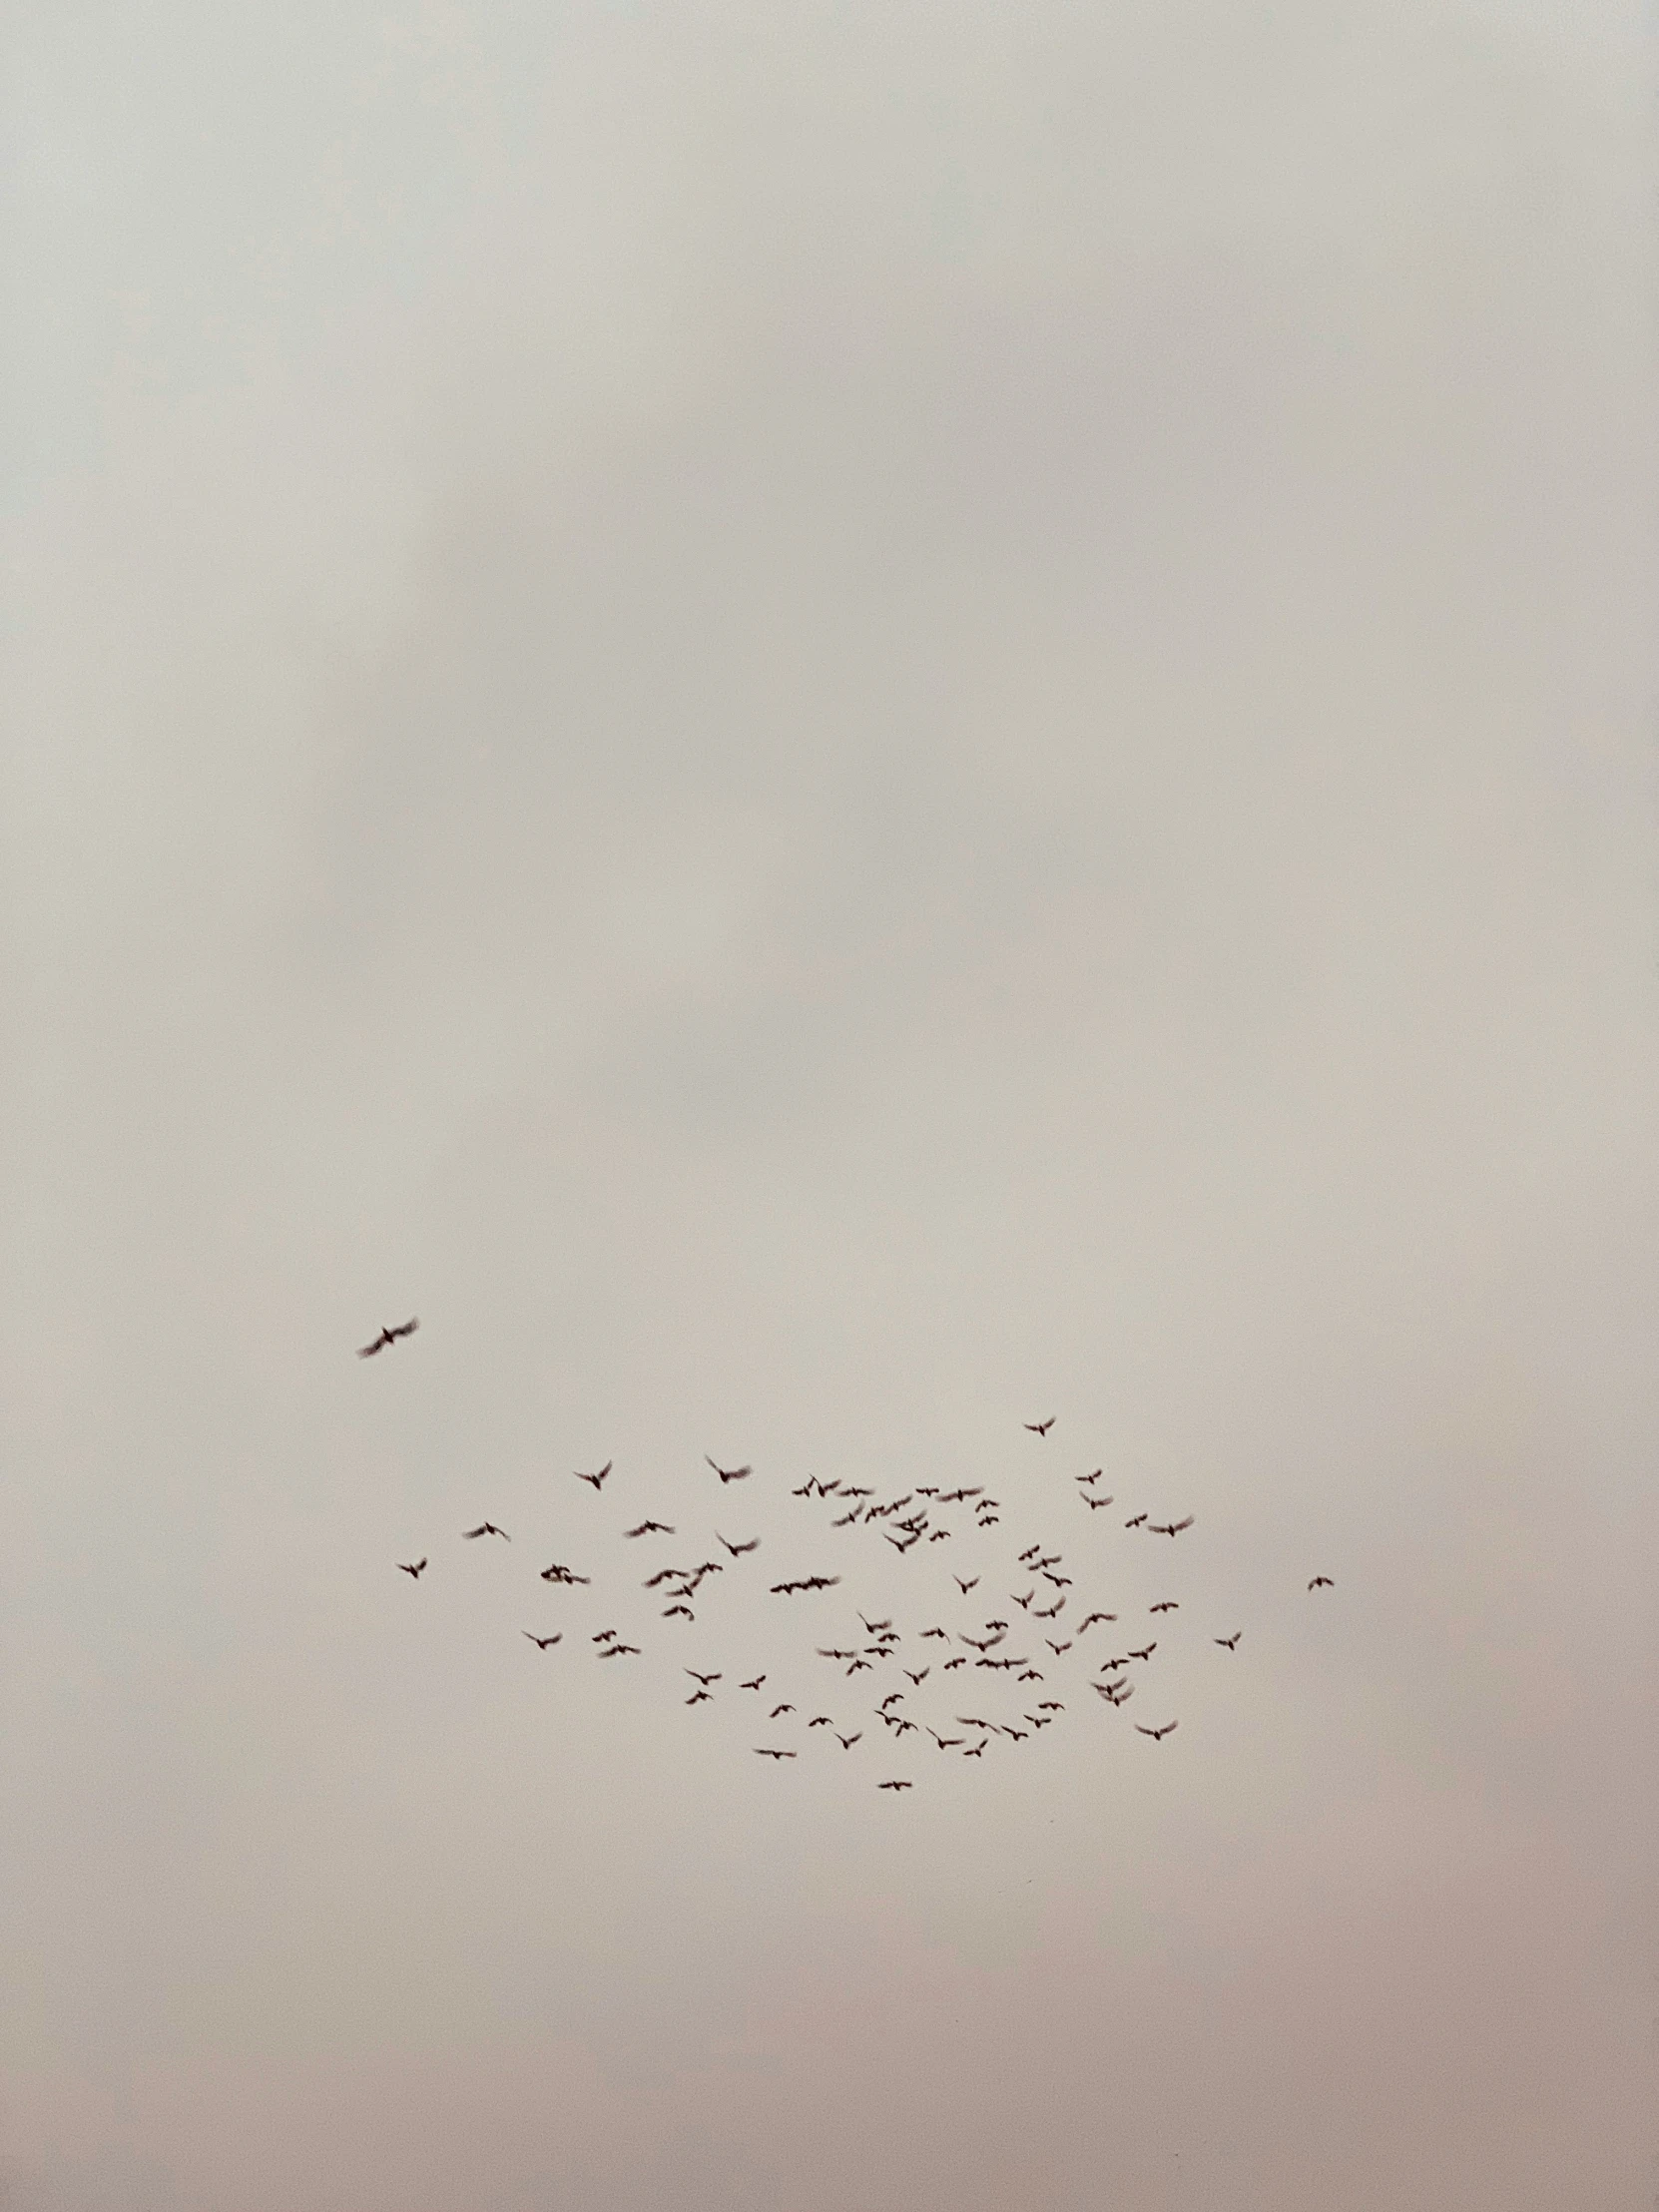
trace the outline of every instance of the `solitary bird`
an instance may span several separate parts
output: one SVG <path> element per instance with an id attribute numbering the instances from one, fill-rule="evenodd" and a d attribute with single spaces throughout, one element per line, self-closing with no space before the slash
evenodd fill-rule
<path id="1" fill-rule="evenodd" d="M 1243 1631 L 1234 1633 L 1231 1637 L 1213 1639 L 1217 1644 L 1232 1651 L 1236 1649 Z"/>
<path id="2" fill-rule="evenodd" d="M 785 1750 L 756 1747 L 758 1755 L 771 1757 L 775 1759 L 794 1758 L 799 1755 L 793 1750 Z"/>
<path id="3" fill-rule="evenodd" d="M 523 1634 L 543 1651 L 558 1643 L 561 1639 L 562 1631 L 545 1637 L 536 1636 L 533 1632 L 524 1631 Z"/>
<path id="4" fill-rule="evenodd" d="M 1023 1424 L 1028 1431 L 1045 1437 L 1054 1424 L 1055 1416 L 1049 1416 L 1046 1420 L 1036 1423 L 1027 1423 Z"/>
<path id="5" fill-rule="evenodd" d="M 577 1470 L 576 1478 L 586 1481 L 599 1490 L 612 1469 L 613 1462 L 609 1460 L 596 1472 L 588 1473 Z"/>
<path id="6" fill-rule="evenodd" d="M 1178 1601 L 1162 1601 L 1151 1606 L 1148 1611 L 1155 1614 L 1179 1609 Z"/>
<path id="7" fill-rule="evenodd" d="M 1332 1579 L 1323 1575 L 1317 1575 L 1310 1582 L 1307 1588 L 1311 1591 L 1319 1587 L 1335 1587 Z"/>
<path id="8" fill-rule="evenodd" d="M 1071 1648 L 1071 1644 L 1074 1639 L 1061 1643 L 1055 1643 L 1047 1639 L 1048 1646 L 1056 1656 L 1062 1655 Z"/>
<path id="9" fill-rule="evenodd" d="M 487 1535 L 497 1535 L 510 1542 L 510 1536 L 494 1524 L 487 1521 L 462 1533 L 465 1538 L 472 1539 Z"/>
<path id="10" fill-rule="evenodd" d="M 662 1524 L 649 1519 L 623 1533 L 626 1537 L 635 1538 L 654 1532 L 675 1533 L 674 1529 L 667 1524 Z"/>
<path id="11" fill-rule="evenodd" d="M 588 1585 L 592 1578 L 577 1575 L 565 1565 L 554 1563 L 541 1572 L 541 1578 L 550 1582 Z"/>
<path id="12" fill-rule="evenodd" d="M 718 1474 L 723 1484 L 748 1477 L 753 1471 L 752 1466 L 748 1464 L 729 1470 L 722 1467 L 706 1454 L 706 1461 Z"/>
<path id="13" fill-rule="evenodd" d="M 1157 1740 L 1173 1732 L 1179 1723 L 1173 1721 L 1160 1728 L 1148 1728 L 1141 1724 L 1136 1724 L 1137 1731 Z"/>
<path id="14" fill-rule="evenodd" d="M 1150 1532 L 1165 1533 L 1173 1537 L 1194 1524 L 1194 1515 L 1188 1515 L 1182 1520 L 1168 1524 L 1150 1524 Z"/>
<path id="15" fill-rule="evenodd" d="M 808 1724 L 810 1729 L 820 1726 L 832 1726 L 832 1716 L 815 1716 Z"/>
<path id="16" fill-rule="evenodd" d="M 908 1781 L 890 1780 L 877 1785 L 877 1789 L 899 1791 L 911 1788 L 912 1784 Z"/>
<path id="17" fill-rule="evenodd" d="M 372 1357 L 393 1343 L 414 1333 L 419 1325 L 417 1316 L 399 1327 L 388 1327 L 383 1325 L 376 1339 L 368 1345 L 358 1349 L 357 1356 L 361 1359 Z"/>
<path id="18" fill-rule="evenodd" d="M 424 1556 L 418 1563 L 397 1563 L 399 1570 L 408 1574 L 416 1580 L 429 1562 Z"/>

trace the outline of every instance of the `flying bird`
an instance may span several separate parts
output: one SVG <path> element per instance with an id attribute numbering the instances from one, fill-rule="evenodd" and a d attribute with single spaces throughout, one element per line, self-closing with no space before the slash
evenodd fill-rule
<path id="1" fill-rule="evenodd" d="M 1156 1640 L 1144 1648 L 1137 1650 L 1131 1650 L 1129 1656 L 1141 1660 L 1148 1660 L 1157 1647 Z"/>
<path id="2" fill-rule="evenodd" d="M 1081 1623 L 1077 1632 L 1079 1636 L 1090 1626 L 1097 1622 L 1112 1623 L 1118 1617 L 1112 1613 L 1097 1611 L 1090 1615 Z"/>
<path id="3" fill-rule="evenodd" d="M 524 1631 L 523 1634 L 543 1651 L 558 1643 L 561 1639 L 562 1631 L 545 1637 L 536 1636 L 533 1632 Z"/>
<path id="4" fill-rule="evenodd" d="M 981 1577 L 975 1576 L 967 1581 L 953 1575 L 952 1579 L 956 1581 L 960 1591 L 964 1596 L 976 1586 Z"/>
<path id="5" fill-rule="evenodd" d="M 616 1640 L 618 1632 L 613 1629 L 607 1629 L 593 1635 L 589 1640 L 596 1643 L 612 1641 Z"/>
<path id="6" fill-rule="evenodd" d="M 908 1781 L 890 1780 L 877 1785 L 877 1789 L 899 1791 L 911 1788 L 912 1784 Z"/>
<path id="7" fill-rule="evenodd" d="M 766 1679 L 765 1675 L 740 1683 L 742 1689 L 754 1691 L 759 1691 Z"/>
<path id="8" fill-rule="evenodd" d="M 1143 1511 L 1130 1519 L 1124 1524 L 1126 1528 L 1135 1528 L 1146 1522 L 1148 1518 L 1147 1512 Z"/>
<path id="9" fill-rule="evenodd" d="M 775 1759 L 794 1758 L 799 1755 L 793 1750 L 785 1750 L 756 1747 L 758 1755 L 771 1757 Z"/>
<path id="10" fill-rule="evenodd" d="M 1234 1633 L 1231 1637 L 1213 1639 L 1216 1644 L 1232 1651 L 1236 1649 L 1243 1631 Z"/>
<path id="11" fill-rule="evenodd" d="M 1154 1740 L 1158 1740 L 1172 1732 L 1178 1727 L 1178 1722 L 1173 1721 L 1160 1728 L 1148 1728 L 1141 1724 L 1135 1724 L 1138 1732 L 1145 1734 Z"/>
<path id="12" fill-rule="evenodd" d="M 1173 1537 L 1194 1524 L 1195 1516 L 1189 1515 L 1180 1521 L 1167 1524 L 1150 1524 L 1150 1532 L 1165 1533 Z"/>
<path id="13" fill-rule="evenodd" d="M 832 1716 L 815 1716 L 808 1724 L 810 1729 L 820 1726 L 833 1726 Z"/>
<path id="14" fill-rule="evenodd" d="M 1153 1605 L 1148 1609 L 1152 1613 L 1162 1613 L 1172 1610 L 1179 1609 L 1178 1601 L 1162 1601 Z"/>
<path id="15" fill-rule="evenodd" d="M 1072 1639 L 1062 1643 L 1055 1643 L 1045 1638 L 1048 1643 L 1048 1647 L 1056 1656 L 1062 1655 L 1071 1648 Z"/>
<path id="16" fill-rule="evenodd" d="M 752 1466 L 748 1464 L 729 1470 L 722 1467 L 706 1454 L 706 1461 L 718 1474 L 723 1484 L 748 1477 L 753 1471 Z"/>
<path id="17" fill-rule="evenodd" d="M 1104 1468 L 1098 1467 L 1090 1473 L 1074 1478 L 1081 1484 L 1092 1484 L 1100 1478 Z"/>
<path id="18" fill-rule="evenodd" d="M 793 1704 L 782 1703 L 774 1709 L 768 1718 L 776 1718 L 786 1713 L 793 1713 L 796 1709 Z"/>
<path id="19" fill-rule="evenodd" d="M 372 1357 L 398 1340 L 412 1335 L 419 1326 L 417 1317 L 409 1320 L 406 1324 L 396 1327 L 383 1326 L 375 1340 L 370 1344 L 357 1350 L 357 1358 L 364 1359 Z"/>
<path id="20" fill-rule="evenodd" d="M 712 1702 L 712 1696 L 710 1692 L 701 1688 L 684 1702 L 689 1706 L 702 1702 Z"/>
<path id="21" fill-rule="evenodd" d="M 601 1469 L 593 1473 L 577 1472 L 576 1478 L 586 1481 L 599 1490 L 612 1469 L 613 1462 L 608 1460 Z"/>
<path id="22" fill-rule="evenodd" d="M 653 1532 L 676 1533 L 672 1527 L 648 1519 L 634 1528 L 624 1531 L 624 1535 L 629 1538 L 636 1538 Z"/>
<path id="23" fill-rule="evenodd" d="M 861 1740 L 861 1731 L 849 1736 L 841 1736 L 837 1733 L 836 1739 L 844 1750 L 850 1749 L 857 1742 Z"/>
<path id="24" fill-rule="evenodd" d="M 1111 1505 L 1114 1501 L 1113 1496 L 1109 1494 L 1105 1495 L 1088 1494 L 1084 1500 L 1091 1509 L 1102 1509 Z"/>
<path id="25" fill-rule="evenodd" d="M 1046 1420 L 1036 1423 L 1027 1423 L 1023 1424 L 1028 1431 L 1045 1437 L 1054 1424 L 1055 1416 L 1049 1416 Z"/>
<path id="26" fill-rule="evenodd" d="M 926 1678 L 931 1668 L 924 1668 L 918 1672 L 912 1672 L 908 1669 L 903 1670 L 914 1686 L 919 1686 Z"/>
<path id="27" fill-rule="evenodd" d="M 702 1687 L 706 1688 L 722 1679 L 722 1674 L 718 1672 L 705 1674 L 687 1667 L 684 1671 Z"/>
<path id="28" fill-rule="evenodd" d="M 664 1609 L 663 1618 L 682 1616 L 691 1621 L 695 1621 L 695 1615 L 691 1607 L 683 1602 L 678 1602 Z"/>
<path id="29" fill-rule="evenodd" d="M 1335 1587 L 1332 1578 L 1322 1575 L 1317 1575 L 1309 1582 L 1308 1589 L 1311 1591 L 1319 1587 Z"/>
<path id="30" fill-rule="evenodd" d="M 409 1574 L 412 1578 L 417 1579 L 428 1563 L 427 1557 L 423 1557 L 418 1563 L 397 1563 L 399 1570 Z"/>
<path id="31" fill-rule="evenodd" d="M 497 1535 L 510 1542 L 510 1536 L 494 1524 L 487 1521 L 462 1533 L 465 1538 L 472 1539 L 488 1535 Z"/>

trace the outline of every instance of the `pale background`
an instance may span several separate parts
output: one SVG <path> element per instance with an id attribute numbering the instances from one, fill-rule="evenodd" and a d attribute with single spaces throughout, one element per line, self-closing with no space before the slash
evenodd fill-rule
<path id="1" fill-rule="evenodd" d="M 1070 4 L 75 4 L 22 0 L 5 37 L 5 2166 L 10 2212 L 1420 2212 L 1645 2211 L 1659 2196 L 1655 1721 L 1659 953 L 1653 844 L 1651 68 L 1636 13 L 1592 6 Z M 559 1612 L 531 1571 L 555 1555 L 632 1584 L 613 1530 L 646 1512 L 790 1550 L 788 1488 L 807 1475 L 990 1483 L 1016 1530 L 1065 1542 L 1108 1603 L 1154 1595 L 1116 1512 L 1079 1529 L 1070 1476 L 1101 1461 L 1122 1497 L 1199 1518 L 1166 1563 L 1197 1632 L 1245 1629 L 1238 1654 L 1172 1650 L 1165 1744 L 1097 1707 L 998 1759 L 917 1761 L 902 1799 L 847 1757 L 759 1763 L 729 1706 L 684 1711 L 664 1630 L 626 1682 L 586 1658 L 597 1593 L 544 1660 L 519 1635 Z M 728 1574 L 702 1650 L 789 1653 L 814 1635 Z M 906 1572 L 863 1549 L 837 1595 L 904 1604 Z M 704 1450 L 756 1463 L 744 1500 L 713 1500 Z M 413 1312 L 421 1333 L 371 1364 L 352 1348 Z M 570 1477 L 614 1456 L 603 1501 Z M 488 1513 L 515 1545 L 459 1542 Z"/>

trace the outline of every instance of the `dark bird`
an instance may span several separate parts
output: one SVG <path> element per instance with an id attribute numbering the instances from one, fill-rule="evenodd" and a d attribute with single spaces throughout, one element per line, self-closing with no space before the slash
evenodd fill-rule
<path id="1" fill-rule="evenodd" d="M 1179 1722 L 1172 1722 L 1160 1728 L 1148 1728 L 1141 1724 L 1135 1724 L 1138 1732 L 1145 1734 L 1154 1740 L 1158 1740 L 1174 1731 Z"/>
<path id="2" fill-rule="evenodd" d="M 951 1671 L 964 1667 L 967 1663 L 965 1659 L 959 1655 L 944 1663 L 943 1671 Z"/>
<path id="3" fill-rule="evenodd" d="M 1072 1578 L 1056 1574 L 1049 1569 L 1043 1568 L 1043 1578 L 1049 1581 L 1051 1585 L 1057 1588 L 1072 1587 Z"/>
<path id="4" fill-rule="evenodd" d="M 929 1728 L 927 1732 L 941 1751 L 948 1748 L 959 1748 L 965 1739 L 945 1739 L 939 1736 Z"/>
<path id="5" fill-rule="evenodd" d="M 1054 1424 L 1055 1416 L 1049 1416 L 1046 1420 L 1036 1423 L 1027 1423 L 1023 1424 L 1028 1431 L 1045 1437 Z"/>
<path id="6" fill-rule="evenodd" d="M 844 1661 L 853 1659 L 857 1656 L 854 1651 L 845 1649 L 820 1647 L 816 1647 L 820 1656 L 826 1656 L 837 1661 Z"/>
<path id="7" fill-rule="evenodd" d="M 1028 1564 L 1035 1559 L 1040 1551 L 1040 1544 L 1034 1543 L 1028 1547 L 1018 1555 L 1018 1563 Z"/>
<path id="8" fill-rule="evenodd" d="M 1048 1647 L 1056 1656 L 1062 1655 L 1071 1648 L 1073 1639 L 1068 1640 L 1063 1643 L 1055 1643 L 1045 1638 L 1048 1643 Z"/>
<path id="9" fill-rule="evenodd" d="M 960 1591 L 964 1596 L 976 1586 L 980 1577 L 976 1576 L 968 1580 L 963 1580 L 958 1577 L 953 1577 Z"/>
<path id="10" fill-rule="evenodd" d="M 625 1537 L 636 1538 L 652 1532 L 675 1533 L 674 1529 L 666 1524 L 661 1524 L 648 1519 L 637 1526 L 624 1532 Z"/>
<path id="11" fill-rule="evenodd" d="M 1029 1608 L 1036 1593 L 1033 1591 L 1022 1596 L 1010 1592 L 1010 1599 L 1024 1609 Z"/>
<path id="12" fill-rule="evenodd" d="M 875 1710 L 884 1713 L 886 1708 L 893 1703 L 903 1699 L 905 1693 L 893 1692 L 881 1701 L 881 1705 Z"/>
<path id="13" fill-rule="evenodd" d="M 586 1481 L 599 1490 L 612 1469 L 613 1462 L 609 1460 L 595 1473 L 585 1473 L 578 1470 L 576 1478 Z"/>
<path id="14" fill-rule="evenodd" d="M 859 1506 L 855 1505 L 848 1513 L 837 1517 L 831 1521 L 830 1526 L 838 1528 L 848 1525 L 856 1521 L 861 1510 Z"/>
<path id="15" fill-rule="evenodd" d="M 1103 1473 L 1103 1468 L 1098 1467 L 1090 1473 L 1074 1478 L 1081 1484 L 1091 1484 L 1099 1479 Z"/>
<path id="16" fill-rule="evenodd" d="M 1194 1524 L 1195 1516 L 1189 1515 L 1180 1521 L 1167 1524 L 1149 1524 L 1150 1532 L 1165 1533 L 1173 1537 Z"/>
<path id="17" fill-rule="evenodd" d="M 358 1349 L 357 1356 L 361 1359 L 372 1357 L 391 1344 L 414 1333 L 418 1327 L 418 1318 L 411 1318 L 409 1322 L 398 1327 L 382 1327 L 377 1337 L 371 1344 Z"/>
<path id="18" fill-rule="evenodd" d="M 903 1670 L 914 1686 L 918 1686 L 925 1680 L 931 1668 L 924 1668 L 918 1672 L 912 1672 L 908 1669 Z"/>
<path id="19" fill-rule="evenodd" d="M 739 1684 L 742 1689 L 754 1691 L 759 1691 L 766 1680 L 766 1675 Z"/>
<path id="20" fill-rule="evenodd" d="M 978 1745 L 964 1751 L 964 1757 L 978 1757 L 982 1756 L 986 1747 L 988 1739 L 982 1739 Z"/>
<path id="21" fill-rule="evenodd" d="M 700 1702 L 712 1702 L 712 1697 L 709 1691 L 700 1689 L 685 1701 L 689 1707 Z"/>
<path id="22" fill-rule="evenodd" d="M 706 1454 L 706 1461 L 718 1474 L 723 1484 L 748 1477 L 753 1471 L 752 1466 L 748 1464 L 729 1470 L 722 1467 Z"/>
<path id="23" fill-rule="evenodd" d="M 639 1647 L 634 1647 L 619 1643 L 613 1643 L 597 1655 L 603 1659 L 630 1654 L 638 1655 Z"/>
<path id="24" fill-rule="evenodd" d="M 1179 1609 L 1178 1601 L 1162 1601 L 1151 1606 L 1148 1611 L 1155 1614 Z"/>
<path id="25" fill-rule="evenodd" d="M 1319 1587 L 1335 1587 L 1333 1579 L 1323 1575 L 1317 1575 L 1310 1582 L 1307 1588 L 1311 1591 Z"/>
<path id="26" fill-rule="evenodd" d="M 920 1640 L 935 1639 L 949 1641 L 949 1632 L 940 1627 L 933 1626 L 921 1632 Z"/>
<path id="27" fill-rule="evenodd" d="M 861 1739 L 861 1731 L 849 1736 L 841 1736 L 837 1734 L 837 1739 L 844 1751 L 849 1749 Z"/>
<path id="28" fill-rule="evenodd" d="M 1102 1509 L 1111 1505 L 1115 1501 L 1111 1495 L 1099 1495 L 1089 1494 L 1084 1501 L 1093 1509 Z"/>
<path id="29" fill-rule="evenodd" d="M 775 1759 L 794 1758 L 799 1755 L 794 1751 L 756 1747 L 758 1755 L 771 1757 Z"/>
<path id="30" fill-rule="evenodd" d="M 694 1621 L 696 1617 L 691 1607 L 683 1602 L 678 1602 L 664 1609 L 663 1618 L 682 1616 L 690 1621 Z"/>
<path id="31" fill-rule="evenodd" d="M 478 1526 L 463 1532 L 463 1536 L 469 1539 L 477 1538 L 486 1535 L 499 1535 L 505 1540 L 511 1540 L 507 1533 L 487 1521 Z"/>
<path id="32" fill-rule="evenodd" d="M 909 1781 L 895 1780 L 890 1780 L 877 1785 L 878 1789 L 898 1791 L 909 1789 L 913 1786 Z"/>
<path id="33" fill-rule="evenodd" d="M 592 1636 L 590 1640 L 596 1643 L 616 1640 L 618 1632 L 613 1629 L 607 1629 Z"/>
<path id="34" fill-rule="evenodd" d="M 1041 1681 L 1045 1678 L 1039 1671 L 1032 1668 L 1027 1668 L 1018 1675 L 1017 1680 L 1021 1682 L 1030 1681 Z"/>
<path id="35" fill-rule="evenodd" d="M 832 1716 L 815 1716 L 808 1724 L 810 1729 L 820 1726 L 832 1726 Z"/>
<path id="36" fill-rule="evenodd" d="M 522 1632 L 526 1637 L 537 1645 L 540 1650 L 544 1651 L 559 1642 L 562 1636 L 562 1631 L 545 1637 L 536 1636 L 533 1632 Z"/>
<path id="37" fill-rule="evenodd" d="M 399 1570 L 408 1574 L 416 1580 L 429 1562 L 425 1556 L 417 1563 L 397 1563 Z"/>
<path id="38" fill-rule="evenodd" d="M 705 1674 L 688 1668 L 684 1670 L 689 1677 L 697 1681 L 702 1687 L 706 1688 L 722 1679 L 723 1675 L 718 1672 Z"/>
<path id="39" fill-rule="evenodd" d="M 871 1622 L 859 1612 L 858 1617 L 868 1632 L 873 1635 L 879 1632 L 891 1630 L 892 1622 L 890 1617 L 879 1621 Z"/>
<path id="40" fill-rule="evenodd" d="M 1046 1608 L 1032 1608 L 1032 1618 L 1053 1619 L 1064 1607 L 1066 1601 L 1063 1595 L 1052 1605 Z"/>
<path id="41" fill-rule="evenodd" d="M 1112 1613 L 1097 1611 L 1088 1616 L 1080 1625 L 1078 1631 L 1079 1635 L 1096 1622 L 1114 1622 L 1118 1616 Z"/>
<path id="42" fill-rule="evenodd" d="M 1231 1651 L 1236 1649 L 1243 1631 L 1234 1633 L 1231 1637 L 1214 1639 L 1215 1643 Z"/>
<path id="43" fill-rule="evenodd" d="M 1132 1649 L 1128 1655 L 1132 1658 L 1147 1661 L 1158 1646 L 1155 1641 L 1138 1650 Z"/>
<path id="44" fill-rule="evenodd" d="M 1038 1711 L 1053 1713 L 1066 1710 L 1061 1701 L 1039 1701 Z"/>
<path id="45" fill-rule="evenodd" d="M 769 1717 L 776 1718 L 786 1713 L 793 1713 L 796 1709 L 792 1704 L 784 1703 L 777 1706 Z"/>
<path id="46" fill-rule="evenodd" d="M 1147 1521 L 1148 1515 L 1144 1510 L 1124 1523 L 1126 1528 L 1138 1527 Z"/>
<path id="47" fill-rule="evenodd" d="M 862 1658 L 854 1658 L 845 1671 L 848 1677 L 857 1671 L 871 1671 L 869 1661 Z"/>

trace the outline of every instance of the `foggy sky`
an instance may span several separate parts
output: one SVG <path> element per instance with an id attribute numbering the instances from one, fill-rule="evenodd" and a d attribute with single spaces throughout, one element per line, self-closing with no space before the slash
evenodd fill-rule
<path id="1" fill-rule="evenodd" d="M 6 2002 L 0 2141 L 9 2212 L 1533 2212 L 1649 2204 L 1655 2170 L 1656 991 L 1649 100 L 1637 18 L 1612 9 L 1159 5 L 311 5 L 21 8 L 7 33 L 4 877 Z M 682 1652 L 639 1604 L 632 1520 L 721 1531 L 919 1623 L 944 1570 L 793 1534 L 804 1477 L 985 1483 L 1123 1616 L 1174 1593 L 1191 1625 L 1130 1717 L 1089 1710 L 998 1761 L 923 1760 L 895 1799 L 854 1758 L 758 1763 L 730 1702 L 688 1714 L 676 1669 L 758 1649 L 781 1682 L 824 1640 L 734 1573 Z M 1101 1463 L 1120 1498 L 1197 1521 L 1158 1553 L 1076 1505 L 1072 1475 Z M 654 1630 L 635 1676 L 591 1664 L 587 1634 L 626 1612 Z M 605 1592 L 547 1593 L 535 1566 L 591 1558 Z M 415 1312 L 421 1333 L 372 1363 L 353 1348 Z M 757 1469 L 728 1497 L 702 1454 Z"/>

